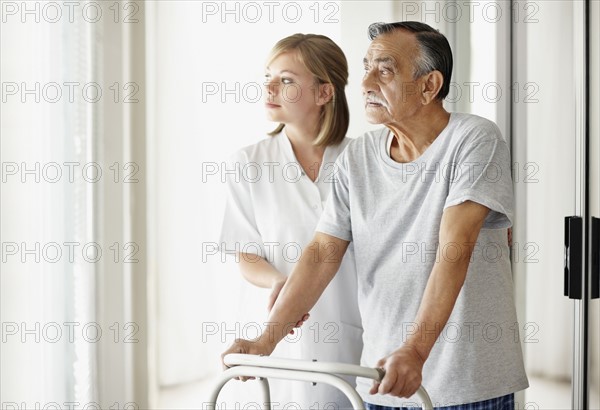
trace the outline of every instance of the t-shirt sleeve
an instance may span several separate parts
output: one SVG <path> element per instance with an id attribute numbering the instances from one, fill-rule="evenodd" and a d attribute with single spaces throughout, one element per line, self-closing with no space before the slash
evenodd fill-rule
<path id="1" fill-rule="evenodd" d="M 497 128 L 481 127 L 484 128 L 477 131 L 477 136 L 466 142 L 457 155 L 449 188 L 449 193 L 445 202 L 444 209 L 469 200 L 487 206 L 490 210 L 482 228 L 497 229 L 510 227 L 513 222 L 513 192 L 510 162 L 510 155 L 508 147 Z"/>
<path id="2" fill-rule="evenodd" d="M 251 186 L 251 182 L 245 179 L 241 170 L 246 162 L 242 153 L 237 153 L 222 164 L 228 172 L 224 172 L 226 189 L 226 201 L 219 243 L 219 250 L 223 253 L 234 255 L 241 251 L 257 254 L 261 256 L 265 255 L 262 237 L 256 223 L 255 206 Z"/>
<path id="3" fill-rule="evenodd" d="M 331 190 L 322 214 L 315 231 L 321 232 L 347 241 L 352 241 L 351 222 L 349 186 L 347 159 L 347 149 L 340 154 L 335 163 L 334 172 L 331 179 Z"/>

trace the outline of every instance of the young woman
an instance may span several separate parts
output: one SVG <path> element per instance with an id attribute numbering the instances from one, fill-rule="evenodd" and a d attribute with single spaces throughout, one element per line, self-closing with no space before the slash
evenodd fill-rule
<path id="1" fill-rule="evenodd" d="M 345 91 L 348 75 L 347 61 L 341 49 L 328 37 L 312 34 L 296 34 L 279 41 L 272 50 L 266 66 L 265 89 L 267 117 L 280 125 L 266 139 L 237 151 L 227 169 L 237 171 L 237 178 L 228 178 L 228 197 L 220 242 L 222 247 L 237 255 L 240 269 L 246 280 L 257 287 L 269 289 L 269 295 L 264 302 L 270 310 L 299 257 L 312 238 L 335 176 L 335 160 L 349 142 L 345 135 L 348 129 L 349 115 Z M 290 327 L 291 333 L 275 351 L 272 356 L 323 361 L 335 361 L 358 364 L 362 347 L 362 330 L 357 305 L 356 277 L 353 250 L 350 246 L 338 272 L 313 310 Z M 331 386 L 271 380 L 272 401 L 283 409 L 331 409 L 352 408 L 345 397 Z"/>

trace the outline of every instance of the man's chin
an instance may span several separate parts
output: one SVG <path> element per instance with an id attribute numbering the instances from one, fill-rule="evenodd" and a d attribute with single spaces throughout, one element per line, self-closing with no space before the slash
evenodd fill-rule
<path id="1" fill-rule="evenodd" d="M 373 124 L 383 124 L 384 122 L 383 118 L 380 116 L 376 116 L 368 115 L 367 113 L 366 119 L 368 123 Z"/>

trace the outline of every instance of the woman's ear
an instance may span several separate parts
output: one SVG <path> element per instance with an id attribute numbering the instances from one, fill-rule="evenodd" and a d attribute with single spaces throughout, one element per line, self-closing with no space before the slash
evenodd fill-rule
<path id="1" fill-rule="evenodd" d="M 332 84 L 328 83 L 322 83 L 324 84 L 319 84 L 318 88 L 318 92 L 317 105 L 325 105 L 331 101 L 334 95 L 334 88 Z"/>
<path id="2" fill-rule="evenodd" d="M 443 76 L 440 71 L 436 70 L 426 74 L 422 80 L 422 97 L 421 97 L 423 105 L 426 105 L 435 100 L 441 89 L 444 81 Z"/>

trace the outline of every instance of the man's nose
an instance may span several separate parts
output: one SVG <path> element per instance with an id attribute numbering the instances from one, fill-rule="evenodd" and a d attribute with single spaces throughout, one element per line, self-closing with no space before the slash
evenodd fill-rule
<path id="1" fill-rule="evenodd" d="M 377 82 L 375 80 L 375 70 L 366 71 L 361 83 L 361 87 L 363 92 L 363 94 L 365 94 L 369 92 L 376 91 L 377 86 Z"/>

